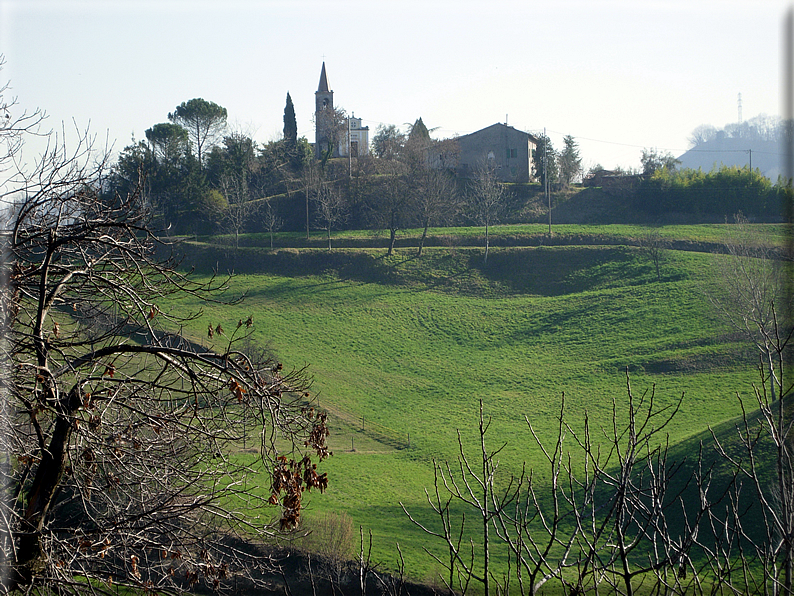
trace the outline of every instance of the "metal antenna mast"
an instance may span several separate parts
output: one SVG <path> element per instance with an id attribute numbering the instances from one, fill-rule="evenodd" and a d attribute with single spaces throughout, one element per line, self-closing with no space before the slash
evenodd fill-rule
<path id="1" fill-rule="evenodd" d="M 742 96 L 740 92 L 738 95 L 738 123 L 742 125 Z"/>

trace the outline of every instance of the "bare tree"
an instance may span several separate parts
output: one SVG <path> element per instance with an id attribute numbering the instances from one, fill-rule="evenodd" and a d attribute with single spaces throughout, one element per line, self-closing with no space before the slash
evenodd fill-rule
<path id="1" fill-rule="evenodd" d="M 405 563 L 402 551 L 398 542 L 396 548 L 398 555 L 398 560 L 395 568 L 397 573 L 391 574 L 375 574 L 376 579 L 382 590 L 388 596 L 404 596 L 406 593 Z"/>
<path id="2" fill-rule="evenodd" d="M 48 132 L 42 132 L 41 128 L 47 116 L 41 109 L 36 109 L 30 112 L 26 110 L 20 110 L 16 97 L 9 97 L 10 83 L 0 84 L 0 197 L 3 203 L 0 207 L 5 208 L 15 191 L 23 186 L 27 178 L 34 175 L 36 171 L 29 171 L 27 165 L 20 159 L 25 140 L 31 137 L 38 137 L 48 141 L 48 145 L 58 141 Z M 5 56 L 0 53 L 0 71 L 5 63 Z M 47 151 L 45 155 L 51 153 Z"/>
<path id="3" fill-rule="evenodd" d="M 387 229 L 390 237 L 388 255 L 393 254 L 397 232 L 407 225 L 418 223 L 424 229 L 419 242 L 417 257 L 421 255 L 429 226 L 446 220 L 454 214 L 458 206 L 456 184 L 448 169 L 456 163 L 457 143 L 453 141 L 436 141 L 430 138 L 430 133 L 420 118 L 411 126 L 409 135 L 403 135 L 393 126 L 379 128 L 375 146 L 382 190 L 370 206 L 371 218 L 375 226 Z"/>
<path id="4" fill-rule="evenodd" d="M 778 328 L 775 307 L 782 313 L 790 311 L 791 305 L 786 303 L 779 247 L 772 246 L 748 221 L 742 214 L 736 214 L 734 224 L 727 226 L 727 236 L 724 246 L 726 256 L 717 258 L 717 273 L 713 287 L 707 288 L 705 294 L 721 318 L 755 345 L 764 363 L 769 378 L 766 385 L 774 402 L 778 383 L 776 377 L 776 336 Z"/>
<path id="5" fill-rule="evenodd" d="M 447 171 L 433 168 L 425 170 L 419 181 L 419 187 L 415 202 L 416 215 L 419 219 L 423 229 L 419 242 L 417 256 L 421 256 L 430 225 L 438 225 L 452 218 L 458 209 L 457 190 L 454 177 Z"/>
<path id="6" fill-rule="evenodd" d="M 277 214 L 276 210 L 269 199 L 264 199 L 263 222 L 265 227 L 268 231 L 270 239 L 270 249 L 273 250 L 274 244 L 274 233 L 282 228 L 283 221 Z"/>
<path id="7" fill-rule="evenodd" d="M 221 190 L 227 202 L 227 208 L 223 211 L 222 222 L 223 228 L 234 236 L 234 247 L 239 249 L 239 236 L 250 224 L 257 217 L 260 206 L 257 202 L 251 201 L 249 188 L 246 180 L 236 176 L 224 176 L 220 182 Z"/>
<path id="8" fill-rule="evenodd" d="M 409 216 L 410 204 L 410 197 L 407 182 L 408 170 L 404 161 L 396 159 L 384 159 L 379 160 L 380 178 L 380 192 L 377 196 L 377 200 L 371 205 L 371 217 L 375 226 L 380 229 L 385 229 L 389 231 L 389 246 L 387 255 L 391 256 L 395 247 L 397 232 L 404 227 Z"/>
<path id="9" fill-rule="evenodd" d="M 549 465 L 546 474 L 533 470 L 498 480 L 495 456 L 502 450 L 489 451 L 484 444 L 488 425 L 481 413 L 478 469 L 471 465 L 462 448 L 457 472 L 449 466 L 437 466 L 434 492 L 428 492 L 428 501 L 441 529 L 419 523 L 407 510 L 409 518 L 429 535 L 440 539 L 448 551 L 448 559 L 434 558 L 445 569 L 447 587 L 465 594 L 471 581 L 481 582 L 487 594 L 493 582 L 498 592 L 507 594 L 514 579 L 521 594 L 536 594 L 551 580 L 573 595 L 603 590 L 618 594 L 634 595 L 640 586 L 651 593 L 702 593 L 703 576 L 699 577 L 693 561 L 699 533 L 721 496 L 710 491 L 710 474 L 696 464 L 691 479 L 698 496 L 694 505 L 674 480 L 684 470 L 681 463 L 669 461 L 664 430 L 676 414 L 681 402 L 659 408 L 652 389 L 636 398 L 627 377 L 626 410 L 614 401 L 611 426 L 592 430 L 588 417 L 576 429 L 566 418 L 564 400 L 559 414 L 557 439 L 548 447 L 529 424 L 529 430 Z M 454 509 L 473 512 L 483 523 L 481 543 L 464 543 L 466 515 L 455 518 Z M 499 579 L 489 567 L 489 551 L 506 547 L 509 554 L 507 570 Z M 481 552 L 482 560 L 477 564 L 474 552 Z M 565 448 L 568 436 L 573 440 L 571 448 Z M 683 516 L 684 523 L 672 524 Z"/>
<path id="10" fill-rule="evenodd" d="M 310 240 L 310 203 L 318 194 L 320 187 L 320 169 L 314 160 L 309 160 L 303 167 L 301 177 L 301 186 L 304 194 L 305 202 L 305 214 L 306 240 Z"/>
<path id="11" fill-rule="evenodd" d="M 499 181 L 495 167 L 492 163 L 484 163 L 477 171 L 472 182 L 470 193 L 470 208 L 473 219 L 480 225 L 485 226 L 485 255 L 484 260 L 486 264 L 489 252 L 490 240 L 489 233 L 490 227 L 498 221 L 504 207 L 505 191 L 505 185 Z"/>
<path id="12" fill-rule="evenodd" d="M 428 535 L 438 539 L 443 542 L 446 549 L 446 556 L 443 560 L 424 546 L 425 552 L 435 560 L 445 572 L 440 578 L 450 594 L 459 593 L 463 595 L 467 593 L 473 575 L 474 563 L 474 546 L 472 542 L 469 556 L 467 545 L 463 540 L 466 526 L 465 514 L 462 515 L 459 522 L 453 518 L 452 507 L 454 496 L 447 488 L 447 483 L 442 473 L 443 469 L 439 463 L 434 460 L 434 489 L 432 493 L 425 489 L 427 501 L 432 512 L 438 519 L 441 529 L 437 530 L 416 520 L 401 502 L 400 504 L 408 519 Z"/>
<path id="13" fill-rule="evenodd" d="M 408 515 L 412 521 L 427 532 L 445 539 L 449 552 L 449 562 L 435 559 L 444 566 L 449 575 L 449 579 L 443 578 L 449 590 L 453 592 L 455 579 L 465 578 L 462 585 L 466 587 L 471 579 L 481 583 L 486 596 L 490 593 L 490 586 L 494 576 L 490 567 L 491 543 L 491 531 L 496 519 L 516 498 L 517 484 L 511 477 L 504 491 L 497 491 L 495 481 L 498 468 L 497 456 L 504 446 L 492 451 L 487 448 L 486 437 L 491 421 L 484 416 L 482 400 L 480 400 L 478 461 L 473 465 L 463 448 L 462 436 L 458 432 L 459 454 L 456 472 L 448 463 L 443 466 L 436 465 L 436 496 L 435 505 L 428 495 L 429 502 L 442 521 L 443 535 L 431 532 Z M 467 561 L 460 547 L 465 524 L 465 517 L 461 522 L 457 536 L 453 535 L 449 517 L 449 506 L 453 499 L 472 508 L 479 518 L 482 541 L 481 572 L 475 569 L 473 553 Z M 438 486 L 439 478 L 449 498 L 445 502 L 441 499 Z M 497 584 L 497 588 L 500 592 L 504 587 Z"/>
<path id="14" fill-rule="evenodd" d="M 690 146 L 694 148 L 707 143 L 715 138 L 718 132 L 716 128 L 712 125 L 703 124 L 705 125 L 700 125 L 694 129 L 688 139 Z"/>
<path id="15" fill-rule="evenodd" d="M 657 281 L 661 281 L 661 265 L 665 258 L 666 251 L 669 246 L 669 241 L 662 236 L 658 229 L 648 229 L 640 238 L 638 242 L 643 253 L 649 258 L 655 269 Z"/>
<path id="16" fill-rule="evenodd" d="M 794 442 L 791 394 L 792 385 L 784 381 L 787 365 L 787 356 L 793 332 L 779 321 L 775 306 L 771 303 L 769 313 L 770 321 L 764 321 L 763 357 L 760 365 L 761 383 L 754 391 L 754 411 L 748 411 L 741 401 L 743 414 L 737 432 L 740 448 L 731 447 L 714 435 L 715 445 L 720 455 L 734 466 L 737 482 L 749 484 L 753 502 L 760 510 L 763 523 L 750 528 L 742 515 L 739 496 L 734 499 L 735 504 L 729 517 L 715 520 L 716 525 L 737 528 L 760 564 L 765 580 L 763 585 L 764 593 L 781 594 L 794 594 Z M 746 558 L 742 556 L 742 567 L 752 569 Z M 723 559 L 730 561 L 724 554 Z"/>
<path id="17" fill-rule="evenodd" d="M 347 207 L 346 202 L 341 192 L 333 183 L 326 181 L 321 181 L 316 198 L 318 210 L 318 219 L 322 228 L 327 231 L 328 250 L 331 251 L 331 237 L 332 229 L 338 224 L 346 219 L 347 215 Z"/>
<path id="18" fill-rule="evenodd" d="M 254 581 L 256 568 L 267 566 L 270 559 L 240 545 L 240 539 L 262 539 L 298 525 L 305 489 L 325 489 L 327 478 L 316 471 L 315 462 L 327 456 L 325 417 L 306 407 L 308 381 L 303 371 L 286 372 L 276 360 L 262 360 L 243 349 L 253 318 L 223 330 L 222 320 L 209 322 L 212 345 L 208 349 L 162 330 L 180 328 L 186 321 L 168 313 L 166 302 L 187 294 L 213 300 L 224 280 L 194 281 L 177 271 L 175 260 L 157 258 L 155 248 L 168 249 L 145 227 L 148 215 L 139 193 L 124 197 L 107 197 L 101 192 L 106 155 L 94 155 L 89 138 L 81 137 L 76 150 L 68 153 L 64 145 L 53 144 L 30 171 L 11 170 L 16 187 L 2 193 L 3 200 L 16 199 L 2 234 L 4 290 L 0 302 L 0 319 L 6 340 L 1 345 L 3 451 L 0 548 L 4 590 L 111 593 L 117 584 L 141 591 L 180 591 L 201 583 L 216 589 L 241 573 Z M 260 439 L 259 463 L 243 462 L 234 454 L 243 438 L 246 417 Z M 249 489 L 248 477 L 261 469 L 271 476 L 271 489 L 264 497 Z M 282 507 L 276 524 L 250 513 L 268 505 Z"/>
<path id="19" fill-rule="evenodd" d="M 348 570 L 355 551 L 355 529 L 351 519 L 346 513 L 338 514 L 330 512 L 313 517 L 302 527 L 307 533 L 306 537 L 299 543 L 309 551 L 318 556 L 319 570 L 319 576 L 328 581 L 334 594 L 342 593 Z"/>

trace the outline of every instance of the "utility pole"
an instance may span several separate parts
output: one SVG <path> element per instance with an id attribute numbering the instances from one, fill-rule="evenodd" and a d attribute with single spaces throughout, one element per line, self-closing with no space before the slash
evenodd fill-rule
<path id="1" fill-rule="evenodd" d="M 349 116 L 347 119 L 347 144 L 349 163 L 349 178 L 352 178 L 352 155 L 351 132 L 351 119 Z"/>
<path id="2" fill-rule="evenodd" d="M 549 190 L 549 185 L 547 165 L 548 157 L 547 147 L 548 143 L 548 139 L 546 135 L 546 128 L 544 127 L 543 137 L 544 149 L 544 180 L 545 190 L 548 208 L 549 235 L 551 238 L 552 232 L 552 225 L 551 202 Z"/>

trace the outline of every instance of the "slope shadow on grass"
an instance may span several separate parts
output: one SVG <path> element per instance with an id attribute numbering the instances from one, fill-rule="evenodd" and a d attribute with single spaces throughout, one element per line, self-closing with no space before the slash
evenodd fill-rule
<path id="1" fill-rule="evenodd" d="M 574 293 L 643 284 L 656 281 L 650 262 L 635 249 L 621 246 L 597 247 L 578 246 L 574 247 L 543 247 L 531 249 L 507 249 L 493 252 L 489 257 L 487 264 L 474 262 L 470 265 L 478 268 L 483 276 L 495 283 L 503 285 L 515 293 L 548 296 L 557 296 Z"/>
<path id="2" fill-rule="evenodd" d="M 332 276 L 343 280 L 401 286 L 419 290 L 432 289 L 489 297 L 523 294 L 553 296 L 620 286 L 645 284 L 656 280 L 651 265 L 635 248 L 619 246 L 591 246 L 499 248 L 491 249 L 486 263 L 481 248 L 429 249 L 418 259 L 413 250 L 398 250 L 389 258 L 382 251 L 357 249 L 343 250 L 284 249 L 273 251 L 260 248 L 241 248 L 235 251 L 208 245 L 185 245 L 185 262 L 200 273 L 229 272 L 244 274 L 268 274 L 299 277 L 310 276 Z M 669 277 L 662 281 L 674 281 Z"/>

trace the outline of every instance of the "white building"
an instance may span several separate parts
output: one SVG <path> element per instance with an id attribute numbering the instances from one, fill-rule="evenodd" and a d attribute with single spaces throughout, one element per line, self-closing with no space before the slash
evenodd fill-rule
<path id="1" fill-rule="evenodd" d="M 362 126 L 362 120 L 354 115 L 346 119 L 346 133 L 339 147 L 339 157 L 356 157 L 369 154 L 369 126 Z"/>

